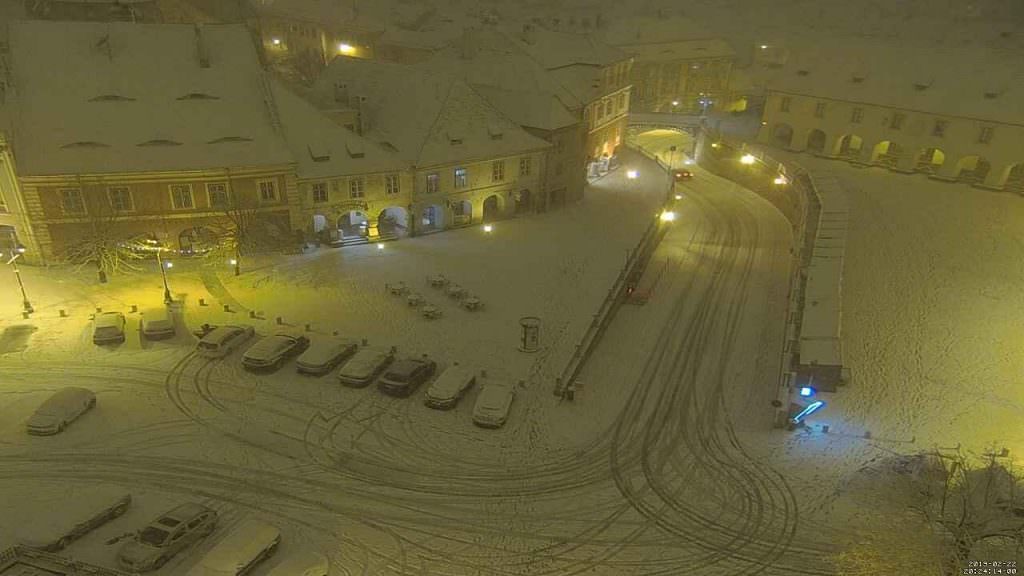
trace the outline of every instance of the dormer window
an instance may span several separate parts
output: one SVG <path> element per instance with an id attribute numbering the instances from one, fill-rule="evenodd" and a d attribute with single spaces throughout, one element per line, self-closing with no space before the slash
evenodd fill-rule
<path id="1" fill-rule="evenodd" d="M 250 142 L 253 140 L 251 138 L 239 136 L 225 136 L 212 140 L 207 143 L 212 144 L 223 143 L 236 142 Z"/>
<path id="2" fill-rule="evenodd" d="M 178 146 L 182 143 L 166 139 L 154 139 L 148 141 L 137 144 L 137 146 Z"/>
<path id="3" fill-rule="evenodd" d="M 915 83 L 913 86 L 916 91 L 923 91 L 931 87 L 927 84 Z"/>
<path id="4" fill-rule="evenodd" d="M 179 97 L 178 96 L 177 100 L 219 100 L 219 97 L 215 96 L 205 93 L 196 92 L 192 92 Z"/>
<path id="5" fill-rule="evenodd" d="M 94 102 L 108 102 L 129 101 L 133 101 L 136 99 L 116 94 L 103 94 L 90 99 L 89 101 Z"/>
<path id="6" fill-rule="evenodd" d="M 503 127 L 497 124 L 493 123 L 488 125 L 488 131 L 489 135 L 492 140 L 501 140 L 503 137 Z"/>
<path id="7" fill-rule="evenodd" d="M 323 147 L 309 145 L 311 146 L 307 146 L 308 151 L 311 158 L 314 162 L 325 162 L 330 160 L 330 151 Z"/>
<path id="8" fill-rule="evenodd" d="M 801 69 L 796 72 L 798 76 L 808 76 L 809 74 L 809 72 L 810 71 Z"/>
<path id="9" fill-rule="evenodd" d="M 358 142 L 350 142 L 346 144 L 346 148 L 349 156 L 354 159 L 359 158 L 363 158 L 365 155 L 365 150 L 362 145 Z"/>
<path id="10" fill-rule="evenodd" d="M 863 82 L 865 78 L 862 76 L 854 76 L 851 78 L 851 82 L 857 84 L 863 83 Z"/>

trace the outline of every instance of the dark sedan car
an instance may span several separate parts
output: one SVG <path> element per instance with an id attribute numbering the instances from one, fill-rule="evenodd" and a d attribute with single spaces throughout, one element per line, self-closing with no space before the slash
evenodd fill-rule
<path id="1" fill-rule="evenodd" d="M 280 333 L 263 338 L 251 346 L 243 355 L 242 362 L 244 367 L 251 370 L 274 370 L 280 367 L 286 358 L 301 354 L 309 345 L 309 339 L 302 335 L 296 335 L 285 333 Z"/>
<path id="2" fill-rule="evenodd" d="M 404 397 L 409 396 L 421 385 L 433 376 L 437 367 L 436 362 L 425 358 L 411 358 L 395 361 L 378 382 L 378 387 L 380 391 L 388 395 Z"/>

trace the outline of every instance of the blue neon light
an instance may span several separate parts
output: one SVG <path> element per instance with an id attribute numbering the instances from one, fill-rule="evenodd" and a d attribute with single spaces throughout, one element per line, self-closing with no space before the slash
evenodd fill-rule
<path id="1" fill-rule="evenodd" d="M 800 412 L 792 418 L 792 424 L 798 424 L 804 420 L 808 416 L 826 405 L 824 401 L 815 401 L 807 406 Z"/>
<path id="2" fill-rule="evenodd" d="M 799 389 L 799 395 L 803 397 L 810 397 L 814 395 L 815 391 L 812 387 L 804 386 Z"/>

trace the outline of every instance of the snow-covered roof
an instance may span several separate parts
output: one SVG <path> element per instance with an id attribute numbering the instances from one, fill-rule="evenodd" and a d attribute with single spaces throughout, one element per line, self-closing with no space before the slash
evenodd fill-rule
<path id="1" fill-rule="evenodd" d="M 619 45 L 620 49 L 634 57 L 636 61 L 648 61 L 652 62 L 697 59 L 732 57 L 736 54 L 729 44 L 721 39 L 711 38 L 686 40 L 629 44 Z"/>
<path id="2" fill-rule="evenodd" d="M 509 39 L 515 42 L 546 68 L 550 70 L 573 65 L 608 66 L 628 59 L 629 55 L 619 49 L 605 43 L 591 35 L 557 31 L 551 30 L 535 24 L 523 24 L 517 28 L 507 27 L 505 31 Z"/>
<path id="3" fill-rule="evenodd" d="M 291 163 L 290 152 L 274 125 L 272 108 L 265 99 L 268 89 L 249 33 L 244 25 L 208 25 L 198 28 L 191 25 L 75 22 L 19 21 L 10 23 L 10 52 L 15 98 L 13 117 L 15 150 L 22 175 L 44 175 L 178 170 L 279 165 Z M 208 66 L 202 66 L 200 54 L 205 55 Z"/>
<path id="4" fill-rule="evenodd" d="M 880 105 L 941 115 L 967 117 L 1024 124 L 1024 60 L 1020 56 L 975 48 L 932 45 L 901 45 L 895 54 L 890 44 L 851 40 L 843 41 L 796 53 L 778 70 L 769 70 L 768 88 L 777 91 Z"/>
<path id="5" fill-rule="evenodd" d="M 351 31 L 372 32 L 379 32 L 384 28 L 373 25 L 365 18 L 360 16 L 360 11 L 356 9 L 356 3 L 338 0 L 249 0 L 249 4 L 259 15 L 309 22 L 331 29 L 341 27 Z"/>
<path id="6" fill-rule="evenodd" d="M 300 179 L 312 179 L 351 175 L 398 171 L 406 169 L 407 164 L 375 143 L 332 122 L 310 103 L 275 79 L 271 84 L 283 127 L 284 136 L 295 160 L 297 174 Z"/>
<path id="7" fill-rule="evenodd" d="M 584 106 L 598 98 L 604 94 L 602 78 L 602 69 L 598 67 L 589 65 L 572 65 L 549 71 L 552 76 L 566 91 L 572 97 L 572 102 L 566 104 L 573 109 Z"/>
<path id="8" fill-rule="evenodd" d="M 463 80 L 425 68 L 338 57 L 327 67 L 314 86 L 313 95 L 319 105 L 325 109 L 358 106 L 364 122 L 364 135 L 377 142 L 395 149 L 397 155 L 410 164 L 421 167 L 511 155 L 547 147 L 548 143 L 529 134 L 501 113 Z M 349 102 L 337 102 L 336 85 L 343 85 Z"/>
<path id="9" fill-rule="evenodd" d="M 512 120 L 521 126 L 546 130 L 555 130 L 576 124 L 581 121 L 571 114 L 557 97 L 549 93 L 525 90 L 514 90 L 491 86 L 473 85 L 474 89 L 485 98 L 488 102 L 501 111 Z"/>
<path id="10" fill-rule="evenodd" d="M 635 44 L 673 42 L 701 38 L 707 35 L 706 28 L 698 25 L 692 19 L 675 16 L 660 18 L 652 16 L 621 16 L 613 18 L 608 18 L 602 34 L 604 41 L 613 46 L 619 46 Z"/>

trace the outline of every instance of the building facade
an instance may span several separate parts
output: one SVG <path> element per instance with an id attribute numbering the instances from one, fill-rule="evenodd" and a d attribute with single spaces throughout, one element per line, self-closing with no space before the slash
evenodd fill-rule
<path id="1" fill-rule="evenodd" d="M 726 42 L 716 39 L 697 39 L 680 41 L 622 45 L 618 47 L 633 56 L 631 79 L 633 86 L 633 110 L 645 112 L 700 114 L 717 105 L 724 105 L 729 97 L 729 86 L 735 54 Z"/>
<path id="2" fill-rule="evenodd" d="M 1005 189 L 1024 194 L 1024 123 L 1011 123 L 952 115 L 934 114 L 926 111 L 771 90 L 768 94 L 758 140 L 763 143 L 865 165 L 873 165 L 904 173 L 922 173 L 938 179 L 964 182 L 992 189 Z"/>

